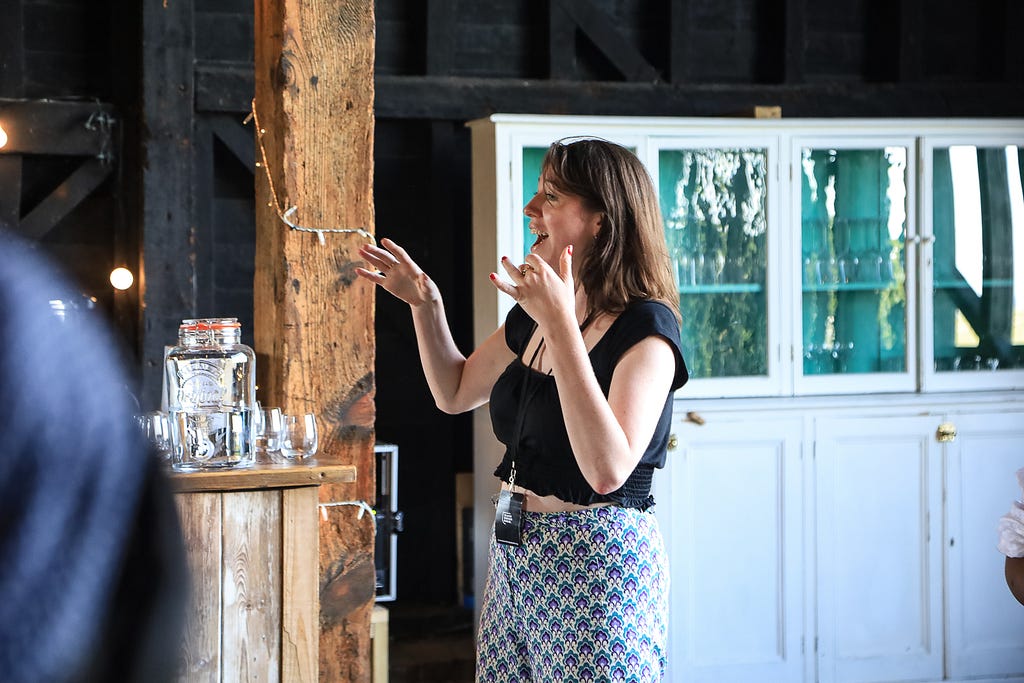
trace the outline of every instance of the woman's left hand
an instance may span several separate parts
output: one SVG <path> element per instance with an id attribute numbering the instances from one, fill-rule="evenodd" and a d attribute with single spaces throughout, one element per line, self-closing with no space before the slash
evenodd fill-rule
<path id="1" fill-rule="evenodd" d="M 501 264 L 512 282 L 507 282 L 492 272 L 490 276 L 496 288 L 512 297 L 543 330 L 570 318 L 576 327 L 575 296 L 575 285 L 572 273 L 572 248 L 570 244 L 560 255 L 558 273 L 542 259 L 534 254 L 528 254 L 524 263 L 519 267 L 506 257 L 502 257 Z"/>

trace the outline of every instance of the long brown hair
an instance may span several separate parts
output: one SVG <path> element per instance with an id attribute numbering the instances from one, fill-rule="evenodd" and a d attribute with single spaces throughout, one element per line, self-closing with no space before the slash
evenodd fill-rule
<path id="1" fill-rule="evenodd" d="M 596 138 L 574 138 L 556 141 L 549 147 L 542 163 L 542 172 L 557 190 L 580 197 L 588 209 L 602 213 L 601 226 L 592 248 L 580 263 L 578 280 L 587 294 L 589 314 L 600 312 L 620 313 L 629 302 L 640 299 L 652 299 L 665 302 L 679 319 L 678 297 L 667 247 L 659 204 L 651 177 L 635 154 L 620 145 Z"/>

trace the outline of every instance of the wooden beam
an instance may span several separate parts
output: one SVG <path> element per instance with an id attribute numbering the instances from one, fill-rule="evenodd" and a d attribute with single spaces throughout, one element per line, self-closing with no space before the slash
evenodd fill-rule
<path id="1" fill-rule="evenodd" d="M 3 57 L 0 61 L 0 97 L 22 97 L 24 93 L 25 64 L 24 25 L 24 9 L 22 0 L 13 0 L 4 3 L 3 18 L 0 22 L 0 43 L 3 47 Z"/>
<path id="2" fill-rule="evenodd" d="M 924 9 L 922 0 L 900 0 L 899 7 L 899 29 L 897 45 L 898 53 L 898 77 L 901 82 L 917 82 L 923 80 L 924 75 L 923 62 L 923 42 L 927 32 L 927 27 L 924 21 Z"/>
<path id="3" fill-rule="evenodd" d="M 683 84 L 689 80 L 689 52 L 691 41 L 691 35 L 690 0 L 676 0 L 670 4 L 669 33 L 669 44 L 670 56 L 669 78 L 672 84 Z"/>
<path id="4" fill-rule="evenodd" d="M 432 75 L 446 75 L 451 73 L 455 66 L 455 54 L 456 30 L 455 23 L 458 16 L 455 0 L 427 0 L 426 48 L 426 73 Z"/>
<path id="5" fill-rule="evenodd" d="M 559 4 L 571 19 L 594 43 L 598 48 L 623 75 L 628 82 L 653 82 L 659 80 L 659 75 L 642 54 L 618 29 L 612 19 L 590 0 L 552 0 L 552 4 Z"/>
<path id="6" fill-rule="evenodd" d="M 1016 0 L 1004 0 L 1006 17 L 1003 33 L 1005 68 L 1005 81 L 1012 83 L 1024 83 L 1024 51 L 1017 48 L 1021 26 L 1024 22 L 1024 4 Z"/>
<path id="7" fill-rule="evenodd" d="M 194 303 L 196 315 L 206 317 L 221 315 L 215 308 L 216 272 L 214 260 L 215 249 L 214 244 L 216 230 L 215 221 L 215 189 L 214 134 L 205 118 L 194 117 L 189 151 L 191 158 L 190 178 L 192 190 L 190 206 L 190 215 L 192 262 L 194 270 Z"/>
<path id="8" fill-rule="evenodd" d="M 191 228 L 192 208 L 193 65 L 194 61 L 193 22 L 194 0 L 177 0 L 165 3 L 160 0 L 144 0 L 142 8 L 142 146 L 144 150 L 141 187 L 142 261 L 139 286 L 143 301 L 141 331 L 142 380 L 141 397 L 143 405 L 159 406 L 165 345 L 176 344 L 179 321 L 195 315 L 197 290 L 194 239 Z"/>
<path id="9" fill-rule="evenodd" d="M 107 103 L 74 102 L 34 100 L 0 99 L 0 121 L 9 137 L 7 145 L 0 149 L 0 154 L 23 154 L 79 156 L 98 156 L 112 151 L 111 133 L 117 118 L 114 106 Z"/>
<path id="10" fill-rule="evenodd" d="M 21 221 L 17 231 L 32 240 L 40 240 L 100 185 L 112 172 L 114 166 L 102 162 L 97 159 L 87 159 L 26 216 Z"/>
<path id="11" fill-rule="evenodd" d="M 763 84 L 687 84 L 600 82 L 423 76 L 376 76 L 374 112 L 377 118 L 470 120 L 496 113 L 539 113 L 550 114 L 660 116 L 720 116 L 753 111 L 753 107 L 767 103 L 782 106 L 786 116 L 820 117 L 1024 116 L 1024 85 L 1020 83 L 917 83 L 895 84 L 831 83 Z M 204 99 L 201 108 L 225 107 L 221 111 L 247 113 L 251 102 L 252 80 L 244 81 L 244 73 L 252 69 L 245 64 L 233 71 L 222 66 L 212 69 L 201 63 L 195 73 L 205 92 L 218 93 L 217 98 Z"/>
<path id="12" fill-rule="evenodd" d="M 564 6 L 556 0 L 549 0 L 548 45 L 548 76 L 552 79 L 573 81 L 579 78 L 576 63 L 576 52 L 575 48 L 577 27 Z"/>
<path id="13" fill-rule="evenodd" d="M 308 228 L 373 230 L 374 5 L 360 0 L 255 0 L 255 103 L 260 145 L 265 148 L 270 181 L 264 172 L 256 174 L 256 274 L 254 282 L 255 348 L 261 361 L 259 384 L 262 398 L 290 413 L 315 412 L 320 430 L 319 462 L 354 465 L 359 473 L 356 484 L 343 488 L 321 487 L 321 499 L 374 500 L 374 287 L 353 273 L 362 260 L 357 251 L 367 238 L 355 233 L 330 232 L 321 236 L 288 228 L 281 214 L 294 207 L 288 219 Z M 320 524 L 321 562 L 320 676 L 325 680 L 369 680 L 370 618 L 373 602 L 373 534 L 354 533 L 355 522 L 341 526 L 330 521 Z"/>
<path id="14" fill-rule="evenodd" d="M 243 125 L 237 117 L 222 115 L 213 115 L 208 118 L 209 125 L 216 138 L 222 142 L 232 154 L 243 166 L 251 171 L 255 171 L 255 147 L 252 127 Z"/>
<path id="15" fill-rule="evenodd" d="M 0 155 L 0 225 L 13 229 L 16 229 L 20 222 L 22 178 L 22 159 L 20 155 Z"/>
<path id="16" fill-rule="evenodd" d="M 783 46 L 784 54 L 783 62 L 784 66 L 784 76 L 783 81 L 788 84 L 796 84 L 804 82 L 804 60 L 807 47 L 806 30 L 807 0 L 784 0 L 785 29 Z"/>
<path id="17" fill-rule="evenodd" d="M 1024 86 L 1002 83 L 980 84 L 888 84 L 808 83 L 789 85 L 739 85 L 693 84 L 675 87 L 663 84 L 513 80 L 502 79 L 438 78 L 381 76 L 376 79 L 376 112 L 377 118 L 470 120 L 496 113 L 526 113 L 641 116 L 729 116 L 768 103 L 781 107 L 787 117 L 913 117 L 917 116 L 1006 117 L 1024 116 Z"/>

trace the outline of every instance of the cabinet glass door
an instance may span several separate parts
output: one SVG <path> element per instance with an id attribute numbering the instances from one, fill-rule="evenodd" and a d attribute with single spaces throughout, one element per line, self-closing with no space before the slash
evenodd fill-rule
<path id="1" fill-rule="evenodd" d="M 724 389 L 730 381 L 754 393 L 778 393 L 778 388 L 767 384 L 773 375 L 768 294 L 768 230 L 770 146 L 758 144 L 721 144 L 698 145 L 687 141 L 660 144 L 651 161 L 656 164 L 656 178 L 669 250 L 673 261 L 679 291 L 682 320 L 682 346 L 692 378 L 722 380 L 723 393 L 734 393 L 736 387 Z"/>
<path id="2" fill-rule="evenodd" d="M 1022 164 L 1021 146 L 1014 144 L 955 144 L 930 147 L 931 175 L 931 233 L 926 236 L 932 267 L 931 297 L 932 314 L 931 375 L 928 388 L 954 388 L 1018 386 L 1022 383 L 1024 364 L 1024 197 L 1021 184 Z"/>
<path id="3" fill-rule="evenodd" d="M 817 392 L 849 389 L 858 384 L 873 390 L 909 390 L 914 388 L 908 332 L 908 298 L 906 246 L 910 192 L 907 166 L 912 144 L 880 144 L 873 142 L 848 146 L 800 144 L 795 151 L 799 178 L 801 317 L 802 360 L 798 363 L 800 389 Z M 874 375 L 869 383 L 865 375 Z"/>

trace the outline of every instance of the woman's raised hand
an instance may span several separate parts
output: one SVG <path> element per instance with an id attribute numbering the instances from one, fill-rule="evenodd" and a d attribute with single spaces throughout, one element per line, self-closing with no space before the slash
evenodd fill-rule
<path id="1" fill-rule="evenodd" d="M 575 289 L 572 271 L 572 246 L 567 246 L 560 256 L 557 270 L 553 269 L 542 258 L 530 253 L 520 267 L 505 257 L 502 258 L 501 264 L 511 282 L 507 282 L 498 277 L 496 273 L 491 273 L 491 280 L 496 288 L 512 297 L 540 326 L 570 317 L 575 318 Z"/>
<path id="2" fill-rule="evenodd" d="M 382 238 L 380 246 L 369 244 L 360 247 L 359 253 L 375 271 L 359 267 L 355 269 L 358 276 L 362 277 L 380 286 L 393 295 L 414 307 L 438 298 L 438 290 L 433 282 L 398 244 L 387 238 Z"/>

